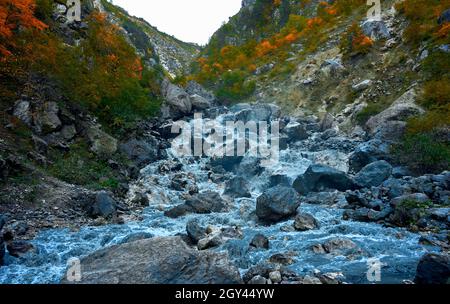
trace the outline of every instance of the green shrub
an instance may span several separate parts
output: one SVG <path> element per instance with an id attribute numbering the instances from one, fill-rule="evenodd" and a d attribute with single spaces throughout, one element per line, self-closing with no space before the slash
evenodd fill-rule
<path id="1" fill-rule="evenodd" d="M 106 161 L 100 160 L 92 153 L 90 151 L 86 143 L 81 140 L 71 146 L 71 151 L 65 154 L 57 152 L 53 157 L 53 164 L 47 168 L 48 172 L 53 176 L 66 182 L 73 184 L 85 186 L 95 190 L 107 188 L 114 189 L 118 187 L 118 181 L 112 169 L 108 165 Z"/>
<path id="2" fill-rule="evenodd" d="M 251 96 L 255 90 L 257 84 L 253 81 L 246 81 L 246 73 L 241 71 L 235 71 L 231 72 L 226 72 L 222 77 L 218 88 L 216 92 L 217 97 L 224 102 L 228 103 L 233 102 L 237 102 L 242 100 Z"/>
<path id="3" fill-rule="evenodd" d="M 356 122 L 360 125 L 364 125 L 371 117 L 376 115 L 380 113 L 385 109 L 384 105 L 377 103 L 373 103 L 375 104 L 370 104 L 358 113 L 357 112 L 356 118 Z"/>
<path id="4" fill-rule="evenodd" d="M 438 173 L 450 169 L 450 143 L 440 135 L 438 131 L 431 131 L 433 132 L 414 134 L 407 134 L 401 142 L 393 147 L 393 153 L 398 161 L 402 164 L 406 165 L 415 172 L 419 174 L 434 173 Z"/>

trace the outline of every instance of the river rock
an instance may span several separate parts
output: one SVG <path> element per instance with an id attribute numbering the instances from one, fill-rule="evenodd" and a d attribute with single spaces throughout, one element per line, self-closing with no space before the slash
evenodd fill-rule
<path id="1" fill-rule="evenodd" d="M 116 203 L 114 199 L 106 192 L 102 191 L 97 194 L 95 200 L 94 205 L 90 206 L 89 213 L 92 217 L 102 217 L 107 218 L 113 216 L 116 212 Z"/>
<path id="2" fill-rule="evenodd" d="M 183 204 L 175 207 L 165 212 L 165 216 L 175 218 L 183 216 L 189 213 L 207 214 L 217 212 L 223 212 L 226 210 L 226 206 L 225 201 L 221 198 L 219 193 L 208 191 L 203 193 L 193 195 Z"/>
<path id="3" fill-rule="evenodd" d="M 342 255 L 346 256 L 360 250 L 356 243 L 355 243 L 349 239 L 343 238 L 335 238 L 328 241 L 323 244 L 320 244 L 313 246 L 313 251 L 317 253 L 325 253 L 335 255 Z"/>
<path id="4" fill-rule="evenodd" d="M 310 192 L 318 192 L 331 189 L 336 190 L 342 191 L 351 190 L 355 188 L 356 186 L 352 179 L 348 175 L 343 172 L 327 166 L 318 164 L 314 164 L 309 167 L 304 174 L 298 177 L 294 182 L 293 186 L 296 191 L 304 196 Z"/>
<path id="5" fill-rule="evenodd" d="M 242 282 L 238 269 L 230 262 L 227 254 L 204 251 L 200 252 L 190 248 L 180 237 L 160 237 L 109 247 L 96 252 L 86 257 L 81 260 L 81 268 L 82 276 L 80 284 L 238 284 Z M 63 279 L 62 283 L 69 283 L 67 279 Z"/>
<path id="6" fill-rule="evenodd" d="M 309 136 L 307 131 L 304 125 L 297 122 L 291 122 L 284 128 L 283 133 L 285 133 L 288 137 L 288 142 L 295 142 L 307 139 Z"/>
<path id="7" fill-rule="evenodd" d="M 192 241 L 195 245 L 196 244 L 202 239 L 206 237 L 206 229 L 201 227 L 197 221 L 195 220 L 189 220 L 186 226 L 186 231 L 189 237 Z"/>
<path id="8" fill-rule="evenodd" d="M 249 188 L 249 184 L 247 180 L 245 178 L 241 177 L 235 177 L 230 180 L 226 182 L 224 194 L 233 198 L 244 198 L 242 197 L 250 198 L 251 194 Z"/>
<path id="9" fill-rule="evenodd" d="M 255 235 L 250 243 L 250 247 L 253 247 L 259 249 L 269 249 L 269 239 L 265 236 L 262 234 L 259 234 Z"/>
<path id="10" fill-rule="evenodd" d="M 277 186 L 266 191 L 257 199 L 256 214 L 261 221 L 270 223 L 274 223 L 290 217 L 295 215 L 297 209 L 300 205 L 300 197 L 297 192 L 293 189 L 288 187 L 281 186 Z"/>
<path id="11" fill-rule="evenodd" d="M 415 280 L 414 280 L 416 284 L 450 284 L 450 259 L 448 255 L 442 255 L 433 253 L 429 253 L 422 257 L 418 265 Z"/>
<path id="12" fill-rule="evenodd" d="M 312 215 L 305 213 L 301 213 L 296 216 L 294 224 L 294 228 L 298 231 L 305 231 L 315 229 L 319 227 L 319 223 Z"/>
<path id="13" fill-rule="evenodd" d="M 362 143 L 356 147 L 355 151 L 350 155 L 349 162 L 349 173 L 357 173 L 363 168 L 371 163 L 386 157 L 389 151 L 389 145 L 385 144 L 385 143 L 378 139 L 374 139 L 367 142 Z"/>
<path id="14" fill-rule="evenodd" d="M 379 186 L 387 179 L 391 176 L 393 168 L 390 164 L 383 160 L 375 162 L 370 164 L 365 167 L 356 175 L 354 179 L 358 186 L 365 188 L 375 187 Z"/>

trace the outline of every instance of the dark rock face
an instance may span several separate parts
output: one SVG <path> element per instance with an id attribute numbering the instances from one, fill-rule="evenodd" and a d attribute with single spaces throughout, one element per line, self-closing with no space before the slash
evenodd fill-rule
<path id="1" fill-rule="evenodd" d="M 415 284 L 449 284 L 450 276 L 450 260 L 449 256 L 445 255 L 441 255 L 430 253 L 423 256 L 418 265 L 415 280 Z"/>
<path id="2" fill-rule="evenodd" d="M 315 229 L 319 227 L 319 223 L 312 215 L 304 213 L 303 213 L 296 216 L 294 224 L 294 228 L 298 231 L 305 231 Z"/>
<path id="3" fill-rule="evenodd" d="M 106 192 L 99 192 L 96 196 L 94 204 L 89 208 L 89 214 L 94 217 L 102 217 L 107 218 L 113 216 L 116 212 L 116 203 L 114 199 Z"/>
<path id="4" fill-rule="evenodd" d="M 197 251 L 190 248 L 178 237 L 169 237 L 165 238 L 153 238 L 105 248 L 81 260 L 81 270 L 83 274 L 80 284 L 240 284 L 242 280 L 237 269 L 229 260 L 227 254 L 220 254 L 207 251 Z M 63 283 L 69 283 L 67 279 L 63 279 Z"/>
<path id="5" fill-rule="evenodd" d="M 370 164 L 363 168 L 355 177 L 355 181 L 357 185 L 363 188 L 367 188 L 380 186 L 383 182 L 391 176 L 393 168 L 390 164 L 382 160 L 383 161 L 378 161 Z"/>
<path id="6" fill-rule="evenodd" d="M 233 198 L 241 198 L 245 197 L 250 198 L 251 194 L 249 189 L 249 185 L 246 179 L 242 177 L 236 177 L 232 179 L 228 181 L 227 181 L 224 194 Z"/>
<path id="7" fill-rule="evenodd" d="M 286 187 L 281 186 L 277 186 L 268 190 L 261 195 L 257 200 L 256 213 L 259 219 L 264 222 L 273 223 L 277 222 L 295 215 L 297 209 L 300 205 L 300 197 L 294 189 Z"/>
<path id="8" fill-rule="evenodd" d="M 226 210 L 226 206 L 225 201 L 221 198 L 219 194 L 215 192 L 208 191 L 203 193 L 197 194 L 188 199 L 184 204 L 175 207 L 165 212 L 165 216 L 176 218 L 191 213 L 206 214 L 218 212 L 223 212 Z"/>
<path id="9" fill-rule="evenodd" d="M 304 196 L 310 192 L 319 192 L 325 190 L 335 189 L 336 190 L 343 191 L 355 189 L 356 186 L 352 179 L 345 173 L 327 166 L 314 164 L 310 166 L 305 173 L 297 178 L 294 182 L 293 186 L 296 191 Z"/>
<path id="10" fill-rule="evenodd" d="M 250 243 L 250 247 L 253 247 L 259 249 L 269 249 L 269 239 L 265 236 L 262 234 L 257 234 L 252 240 Z"/>
<path id="11" fill-rule="evenodd" d="M 381 140 L 375 139 L 370 141 L 360 144 L 355 150 L 350 157 L 349 162 L 349 169 L 350 173 L 357 173 L 366 166 L 373 162 L 374 162 L 380 159 L 384 159 L 388 153 L 389 146 L 384 143 Z"/>

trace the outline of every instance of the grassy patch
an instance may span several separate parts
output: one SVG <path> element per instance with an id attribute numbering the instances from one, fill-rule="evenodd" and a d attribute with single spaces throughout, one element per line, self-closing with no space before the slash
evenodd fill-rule
<path id="1" fill-rule="evenodd" d="M 48 167 L 47 170 L 51 175 L 66 182 L 87 187 L 96 190 L 107 188 L 112 190 L 117 188 L 119 184 L 118 179 L 113 169 L 104 161 L 97 159 L 95 155 L 89 151 L 88 146 L 83 141 L 79 141 L 71 146 L 71 151 L 65 154 L 57 153 L 54 157 L 53 164 Z"/>

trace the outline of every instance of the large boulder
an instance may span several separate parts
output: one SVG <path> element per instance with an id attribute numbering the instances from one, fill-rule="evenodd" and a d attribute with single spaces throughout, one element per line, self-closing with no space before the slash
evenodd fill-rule
<path id="1" fill-rule="evenodd" d="M 211 107 L 211 102 L 205 98 L 199 95 L 195 94 L 190 96 L 191 103 L 194 110 L 198 110 L 200 111 L 205 110 Z"/>
<path id="2" fill-rule="evenodd" d="M 357 253 L 361 253 L 361 250 L 356 243 L 349 239 L 345 238 L 334 238 L 329 240 L 322 244 L 314 245 L 312 249 L 316 253 L 324 253 L 334 255 L 340 255 L 345 256 L 352 255 Z"/>
<path id="3" fill-rule="evenodd" d="M 43 105 L 35 115 L 35 128 L 41 133 L 47 134 L 56 131 L 62 127 L 62 123 L 59 117 L 59 113 L 60 111 L 57 103 L 53 102 L 47 102 L 43 104 Z"/>
<path id="4" fill-rule="evenodd" d="M 416 89 L 411 89 L 404 94 L 400 97 L 387 109 L 377 115 L 370 118 L 366 124 L 367 129 L 373 134 L 376 133 L 377 129 L 384 126 L 387 122 L 394 121 L 404 121 L 411 117 L 416 115 L 423 114 L 424 110 L 419 106 L 415 103 L 417 96 Z"/>
<path id="5" fill-rule="evenodd" d="M 186 90 L 189 95 L 197 95 L 207 100 L 210 105 L 214 102 L 216 98 L 213 93 L 207 90 L 197 82 L 190 80 L 192 81 L 189 81 L 186 87 Z"/>
<path id="6" fill-rule="evenodd" d="M 139 139 L 133 138 L 124 143 L 120 144 L 120 151 L 124 153 L 137 167 L 141 168 L 157 160 L 159 156 L 159 143 L 157 139 L 152 136 L 148 136 L 143 139 Z"/>
<path id="7" fill-rule="evenodd" d="M 250 243 L 250 247 L 252 247 L 258 249 L 269 249 L 270 244 L 269 240 L 265 235 L 261 234 L 258 234 L 254 236 Z"/>
<path id="8" fill-rule="evenodd" d="M 296 214 L 296 210 L 300 205 L 300 197 L 298 193 L 293 189 L 289 187 L 277 186 L 270 189 L 265 192 L 257 199 L 256 214 L 261 221 L 270 223 L 274 223 L 290 217 Z"/>
<path id="9" fill-rule="evenodd" d="M 15 103 L 13 111 L 13 115 L 23 122 L 25 124 L 31 127 L 33 122 L 33 117 L 31 109 L 31 105 L 29 101 L 25 100 L 19 100 Z"/>
<path id="10" fill-rule="evenodd" d="M 365 167 L 356 175 L 354 179 L 357 185 L 363 188 L 367 188 L 380 186 L 381 184 L 391 176 L 393 168 L 387 161 L 381 160 L 382 161 L 377 161 L 370 164 Z"/>
<path id="11" fill-rule="evenodd" d="M 205 228 L 201 227 L 197 220 L 190 220 L 186 225 L 186 230 L 187 234 L 193 243 L 196 244 L 202 239 L 203 239 L 207 236 Z"/>
<path id="12" fill-rule="evenodd" d="M 185 203 L 177 206 L 165 212 L 165 216 L 173 218 L 177 218 L 185 215 L 189 213 L 208 214 L 213 213 L 224 212 L 227 207 L 225 202 L 218 193 L 210 191 L 196 194 L 187 199 Z"/>
<path id="13" fill-rule="evenodd" d="M 429 253 L 422 257 L 418 265 L 415 280 L 414 280 L 416 284 L 450 284 L 450 259 L 448 255 L 441 255 L 433 253 Z"/>
<path id="14" fill-rule="evenodd" d="M 95 201 L 90 207 L 89 205 L 88 213 L 93 217 L 102 217 L 107 218 L 113 216 L 116 212 L 116 202 L 107 192 L 103 191 L 96 194 Z"/>
<path id="15" fill-rule="evenodd" d="M 81 284 L 241 284 L 242 280 L 238 270 L 229 260 L 227 254 L 207 251 L 198 251 L 188 247 L 186 243 L 179 237 L 162 237 L 142 240 L 106 248 L 89 255 L 81 260 Z M 65 277 L 62 283 L 71 283 Z"/>
<path id="16" fill-rule="evenodd" d="M 291 142 L 295 142 L 307 139 L 309 136 L 307 131 L 305 125 L 301 124 L 297 122 L 291 122 L 283 129 L 283 133 L 285 133 L 288 137 L 288 141 Z"/>
<path id="17" fill-rule="evenodd" d="M 99 156 L 103 157 L 107 157 L 111 156 L 117 152 L 118 146 L 118 140 L 101 130 L 100 126 L 95 124 L 87 124 L 85 127 L 85 134 L 90 144 L 90 150 Z"/>
<path id="18" fill-rule="evenodd" d="M 349 173 L 357 173 L 366 166 L 375 161 L 386 158 L 389 151 L 389 146 L 382 141 L 378 139 L 374 139 L 367 142 L 361 143 L 349 157 Z"/>
<path id="19" fill-rule="evenodd" d="M 387 27 L 385 22 L 381 20 L 368 20 L 363 23 L 361 27 L 365 35 L 370 37 L 373 40 L 388 39 L 392 38 L 391 37 L 388 27 Z"/>
<path id="20" fill-rule="evenodd" d="M 226 182 L 224 194 L 233 198 L 241 198 L 245 197 L 250 198 L 251 194 L 249 189 L 249 185 L 248 180 L 242 177 L 236 177 Z"/>
<path id="21" fill-rule="evenodd" d="M 190 97 L 186 91 L 179 87 L 171 83 L 167 80 L 164 80 L 162 86 L 162 92 L 165 99 L 165 106 L 168 112 L 166 116 L 169 116 L 175 119 L 177 119 L 189 114 L 192 112 L 192 103 Z"/>
<path id="22" fill-rule="evenodd" d="M 337 190 L 342 191 L 351 190 L 355 188 L 356 186 L 352 179 L 345 173 L 343 172 L 327 166 L 318 164 L 314 164 L 309 167 L 304 174 L 298 177 L 294 182 L 293 186 L 296 191 L 304 196 L 310 192 L 320 192 L 326 190 Z"/>

